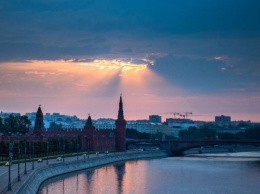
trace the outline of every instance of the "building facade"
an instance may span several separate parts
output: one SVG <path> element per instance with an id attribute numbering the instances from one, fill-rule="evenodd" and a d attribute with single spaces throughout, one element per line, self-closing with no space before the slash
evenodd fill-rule
<path id="1" fill-rule="evenodd" d="M 230 116 L 226 116 L 223 115 L 219 116 L 215 116 L 215 124 L 218 126 L 224 127 L 225 125 L 226 127 L 229 126 L 231 123 L 231 117 Z"/>
<path id="2" fill-rule="evenodd" d="M 161 116 L 157 115 L 149 115 L 149 122 L 154 123 L 161 123 Z"/>

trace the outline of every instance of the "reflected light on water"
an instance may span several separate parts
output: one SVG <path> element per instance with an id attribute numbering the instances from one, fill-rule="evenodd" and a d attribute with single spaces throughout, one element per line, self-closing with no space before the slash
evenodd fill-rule
<path id="1" fill-rule="evenodd" d="M 45 182 L 42 186 L 38 194 L 56 193 L 62 193 L 66 194 L 77 193 L 81 194 L 86 193 L 93 194 L 110 193 L 126 194 L 130 193 L 141 194 L 146 193 L 153 194 L 164 193 L 199 194 L 204 193 L 217 194 L 221 193 L 230 194 L 242 194 L 246 193 L 251 194 L 259 193 L 260 166 L 259 162 L 251 161 L 230 160 L 209 158 L 188 158 L 184 157 L 176 158 L 169 158 L 145 160 L 132 161 L 117 163 L 97 169 L 90 169 L 53 178 Z"/>
<path id="2" fill-rule="evenodd" d="M 84 171 L 84 173 L 72 173 L 68 175 L 64 175 L 61 177 L 56 177 L 51 179 L 44 182 L 43 187 L 40 191 L 39 194 L 61 193 L 65 194 L 78 193 L 91 193 L 89 194 L 98 193 L 129 193 L 129 191 L 133 190 L 133 182 L 134 184 L 134 190 L 143 190 L 145 186 L 147 181 L 145 163 L 138 161 L 132 161 L 125 163 L 118 163 L 105 167 L 97 169 L 89 169 Z M 138 166 L 139 170 L 137 171 L 134 169 Z"/>

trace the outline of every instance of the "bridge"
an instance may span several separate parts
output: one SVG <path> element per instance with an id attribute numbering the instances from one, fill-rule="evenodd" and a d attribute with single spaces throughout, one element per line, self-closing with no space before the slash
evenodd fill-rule
<path id="1" fill-rule="evenodd" d="M 260 140 L 171 140 L 167 141 L 155 140 L 127 140 L 127 147 L 130 148 L 134 148 L 153 149 L 158 148 L 162 150 L 166 150 L 170 157 L 171 156 L 178 156 L 183 155 L 183 152 L 190 149 L 194 148 L 198 148 L 204 146 L 226 145 L 247 145 L 260 146 Z"/>

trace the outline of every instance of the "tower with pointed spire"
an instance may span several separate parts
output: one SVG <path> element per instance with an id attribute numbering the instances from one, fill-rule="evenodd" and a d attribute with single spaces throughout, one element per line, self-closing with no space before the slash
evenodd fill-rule
<path id="1" fill-rule="evenodd" d="M 89 127 L 87 128 L 93 127 L 92 120 L 90 114 L 89 115 L 87 121 L 85 125 L 85 127 Z"/>
<path id="2" fill-rule="evenodd" d="M 36 115 L 34 130 L 34 134 L 38 136 L 39 136 L 44 132 L 44 128 L 43 115 L 41 108 L 41 105 L 39 105 Z"/>
<path id="3" fill-rule="evenodd" d="M 94 150 L 95 148 L 95 144 L 94 140 L 95 134 L 95 127 L 93 125 L 92 120 L 90 114 L 89 115 L 86 122 L 82 132 L 81 138 L 82 142 L 82 149 L 85 150 Z"/>
<path id="4" fill-rule="evenodd" d="M 116 127 L 115 132 L 115 137 L 116 151 L 126 151 L 126 120 L 124 118 L 123 108 L 122 95 L 120 95 L 119 108 L 118 113 L 118 117 L 116 121 L 115 122 Z"/>

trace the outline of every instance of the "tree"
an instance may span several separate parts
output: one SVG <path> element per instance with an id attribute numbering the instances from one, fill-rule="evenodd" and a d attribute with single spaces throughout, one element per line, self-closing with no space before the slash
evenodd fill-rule
<path id="1" fill-rule="evenodd" d="M 143 133 L 138 131 L 135 129 L 126 129 L 126 136 L 127 138 L 140 139 L 150 139 L 150 134 L 148 133 L 143 132 Z"/>
<path id="2" fill-rule="evenodd" d="M 260 140 L 260 127 L 253 127 L 255 128 L 250 128 L 245 131 L 245 138 L 248 139 L 255 139 Z"/>
<path id="3" fill-rule="evenodd" d="M 20 116 L 18 119 L 18 125 L 19 127 L 18 132 L 19 132 L 23 134 L 27 133 L 28 132 L 31 125 L 31 123 L 27 116 L 23 115 L 24 116 Z"/>
<path id="4" fill-rule="evenodd" d="M 6 143 L 2 141 L 0 143 L 0 155 L 1 157 L 5 157 L 8 156 L 8 147 L 7 143 Z"/>
<path id="5" fill-rule="evenodd" d="M 11 113 L 6 119 L 5 117 L 4 124 L 4 128 L 3 132 L 6 134 L 10 133 L 8 132 L 14 133 L 18 132 L 18 118 L 17 116 L 13 116 Z"/>
<path id="6" fill-rule="evenodd" d="M 62 128 L 62 124 L 58 124 L 54 122 L 51 122 L 50 125 L 50 127 L 48 128 L 53 129 L 61 129 Z"/>
<path id="7" fill-rule="evenodd" d="M 27 116 L 23 115 L 24 116 L 13 116 L 11 113 L 4 121 L 3 130 L 2 130 L 4 134 L 8 134 L 9 132 L 13 133 L 17 133 L 18 132 L 22 134 L 24 134 L 28 132 L 31 125 L 31 123 Z"/>
<path id="8" fill-rule="evenodd" d="M 1 116 L 0 119 L 0 132 L 3 132 L 3 120 Z"/>
<path id="9" fill-rule="evenodd" d="M 218 135 L 219 139 L 237 139 L 236 136 L 236 134 L 228 133 L 221 133 Z"/>
<path id="10" fill-rule="evenodd" d="M 222 133 L 218 134 L 220 140 L 221 139 L 247 139 L 256 140 L 260 140 L 260 127 L 253 127 L 255 128 L 250 128 L 245 130 L 245 132 L 241 132 L 233 134 L 229 133 Z"/>
<path id="11" fill-rule="evenodd" d="M 210 129 L 206 127 L 198 129 L 194 127 L 191 127 L 187 130 L 181 130 L 179 133 L 179 137 L 182 139 L 198 140 L 207 139 L 214 139 L 216 135 L 216 133 L 215 131 Z"/>

